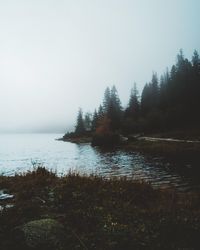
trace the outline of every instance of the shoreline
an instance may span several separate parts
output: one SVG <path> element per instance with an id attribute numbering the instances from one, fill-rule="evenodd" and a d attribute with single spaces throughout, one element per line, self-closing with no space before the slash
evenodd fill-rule
<path id="1" fill-rule="evenodd" d="M 182 162 L 189 163 L 193 163 L 197 164 L 200 163 L 200 143 L 198 142 L 189 142 L 165 141 L 160 141 L 136 140 L 138 141 L 131 142 L 123 146 L 124 149 L 143 153 L 154 156 L 162 157 L 169 160 L 176 160 Z"/>
<path id="2" fill-rule="evenodd" d="M 127 142 L 117 145 L 113 148 L 124 150 L 135 151 L 154 156 L 163 157 L 170 160 L 177 160 L 182 162 L 186 161 L 186 163 L 189 162 L 197 164 L 200 163 L 200 140 L 185 139 L 185 138 L 181 139 L 161 137 L 157 137 L 153 136 L 130 136 Z M 84 137 L 78 136 L 80 137 L 66 138 L 68 139 L 60 138 L 60 141 L 76 143 L 92 143 L 92 136 Z M 111 148 L 113 147 L 101 147 L 104 148 Z"/>

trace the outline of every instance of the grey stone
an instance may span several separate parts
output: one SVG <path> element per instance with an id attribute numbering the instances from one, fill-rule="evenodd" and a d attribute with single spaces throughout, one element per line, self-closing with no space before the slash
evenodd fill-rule
<path id="1" fill-rule="evenodd" d="M 59 222 L 54 219 L 43 219 L 31 221 L 18 228 L 17 231 L 23 234 L 23 240 L 25 241 L 25 245 L 31 249 L 46 249 L 63 250 L 63 249 L 67 250 L 68 249 L 64 248 L 65 244 L 65 234 L 63 226 Z"/>
<path id="2" fill-rule="evenodd" d="M 5 192 L 4 190 L 0 190 L 0 200 L 5 200 L 14 198 L 14 195 L 6 193 Z"/>

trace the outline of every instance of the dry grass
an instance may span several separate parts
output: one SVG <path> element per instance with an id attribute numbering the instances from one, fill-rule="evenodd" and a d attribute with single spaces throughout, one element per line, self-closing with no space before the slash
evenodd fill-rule
<path id="1" fill-rule="evenodd" d="M 24 249 L 18 239 L 17 243 L 13 234 L 13 229 L 31 220 L 43 218 L 52 218 L 57 220 L 63 224 L 66 234 L 66 249 L 103 249 L 107 250 L 118 249 L 200 249 L 200 193 L 192 193 L 180 194 L 173 190 L 154 190 L 149 184 L 137 182 L 123 178 L 110 180 L 95 176 L 81 176 L 71 173 L 64 177 L 60 178 L 54 174 L 49 172 L 43 168 L 39 168 L 34 171 L 23 175 L 17 175 L 13 177 L 0 177 L 0 188 L 5 188 L 15 195 L 14 207 L 4 210 L 0 215 L 0 249 L 7 250 Z"/>

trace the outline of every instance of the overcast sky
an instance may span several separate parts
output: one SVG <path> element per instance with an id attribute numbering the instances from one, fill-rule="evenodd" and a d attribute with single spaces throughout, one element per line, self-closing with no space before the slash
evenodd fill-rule
<path id="1" fill-rule="evenodd" d="M 75 120 L 78 108 L 82 107 L 84 111 L 91 111 L 101 103 L 106 86 L 116 85 L 123 105 L 127 105 L 130 89 L 135 81 L 140 91 L 151 78 L 152 71 L 156 71 L 160 74 L 174 63 L 176 55 L 181 47 L 186 57 L 190 59 L 194 49 L 200 50 L 200 0 L 194 0 L 51 0 L 0 0 L 0 131 L 35 131 L 44 130 L 57 132 L 66 130 L 72 126 Z"/>

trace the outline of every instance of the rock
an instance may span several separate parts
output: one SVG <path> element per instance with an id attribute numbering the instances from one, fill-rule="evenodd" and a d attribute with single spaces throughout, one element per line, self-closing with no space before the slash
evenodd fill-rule
<path id="1" fill-rule="evenodd" d="M 5 192 L 4 190 L 0 190 L 0 200 L 3 200 L 10 199 L 14 198 L 14 195 L 6 193 Z"/>
<path id="2" fill-rule="evenodd" d="M 13 208 L 15 206 L 12 204 L 8 204 L 4 205 L 0 205 L 0 212 L 1 212 L 5 209 Z"/>
<path id="3" fill-rule="evenodd" d="M 122 143 L 126 143 L 128 141 L 128 137 L 127 137 L 120 135 L 120 142 Z"/>
<path id="4" fill-rule="evenodd" d="M 16 229 L 15 232 L 15 238 L 18 238 L 18 241 L 24 241 L 24 245 L 28 248 L 37 250 L 41 249 L 56 250 L 63 250 L 63 249 L 67 250 L 66 247 L 64 249 L 65 243 L 65 235 L 63 226 L 58 221 L 48 218 L 50 219 L 43 219 L 31 221 Z"/>
<path id="5" fill-rule="evenodd" d="M 138 141 L 139 137 L 140 139 L 140 134 L 137 134 L 133 135 L 129 135 L 128 137 L 128 141 L 135 142 L 133 141 Z"/>

